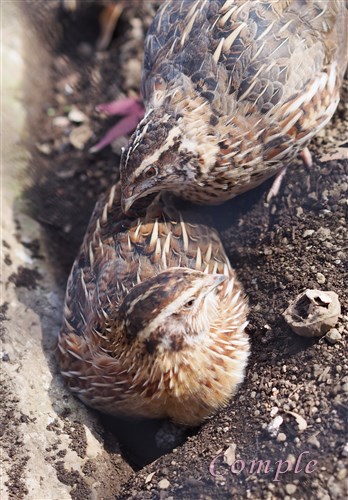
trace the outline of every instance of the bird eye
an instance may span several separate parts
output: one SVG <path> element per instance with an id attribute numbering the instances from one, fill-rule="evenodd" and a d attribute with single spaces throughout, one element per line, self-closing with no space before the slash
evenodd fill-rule
<path id="1" fill-rule="evenodd" d="M 184 308 L 189 309 L 194 305 L 195 300 L 193 298 L 191 299 L 184 304 Z"/>
<path id="2" fill-rule="evenodd" d="M 151 165 L 152 166 L 147 167 L 145 171 L 144 172 L 144 177 L 147 179 L 149 179 L 153 177 L 157 174 L 157 168 L 155 166 Z"/>

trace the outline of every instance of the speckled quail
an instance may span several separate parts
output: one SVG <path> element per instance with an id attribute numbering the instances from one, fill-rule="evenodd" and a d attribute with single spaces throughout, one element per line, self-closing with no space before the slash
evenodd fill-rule
<path id="1" fill-rule="evenodd" d="M 155 191 L 168 190 L 194 202 L 218 204 L 260 184 L 290 162 L 331 118 L 339 102 L 339 91 L 347 61 L 347 5 L 343 0 L 180 0 L 174 1 L 166 0 L 158 11 L 146 38 L 143 80 L 143 94 L 146 112 L 132 137 L 121 161 L 122 199 L 123 208 L 126 212 L 135 200 Z"/>
<path id="2" fill-rule="evenodd" d="M 166 195 L 160 195 L 144 210 L 140 207 L 125 217 L 120 207 L 121 189 L 117 183 L 97 204 L 79 254 L 73 266 L 67 287 L 63 326 L 59 338 L 57 354 L 63 377 L 70 388 L 83 402 L 92 407 L 111 414 L 153 418 L 168 417 L 178 424 L 196 425 L 227 402 L 242 380 L 249 352 L 248 338 L 245 332 L 247 305 L 243 292 L 215 230 L 204 224 L 189 222 L 189 217 L 178 212 Z"/>

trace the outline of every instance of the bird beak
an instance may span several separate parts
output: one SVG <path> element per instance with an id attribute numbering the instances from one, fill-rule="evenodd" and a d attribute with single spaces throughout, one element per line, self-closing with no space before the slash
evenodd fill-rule
<path id="1" fill-rule="evenodd" d="M 135 201 L 139 198 L 140 198 L 139 194 L 132 195 L 127 197 L 122 194 L 121 202 L 121 206 L 123 213 L 127 214 Z"/>
<path id="2" fill-rule="evenodd" d="M 134 195 L 134 191 L 132 188 L 132 190 L 126 187 L 122 192 L 121 202 L 121 206 L 122 210 L 125 214 L 128 214 L 132 206 L 136 200 L 140 199 L 149 195 L 151 193 L 159 191 L 156 185 L 145 190 L 137 192 Z"/>

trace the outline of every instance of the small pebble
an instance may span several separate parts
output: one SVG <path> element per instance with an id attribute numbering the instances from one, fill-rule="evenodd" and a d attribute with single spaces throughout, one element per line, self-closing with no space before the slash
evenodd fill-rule
<path id="1" fill-rule="evenodd" d="M 329 330 L 325 336 L 324 338 L 331 344 L 335 344 L 337 342 L 342 339 L 342 337 L 338 330 L 336 328 L 332 328 L 334 329 Z"/>
<path id="2" fill-rule="evenodd" d="M 270 416 L 272 417 L 276 417 L 275 416 L 278 412 L 279 411 L 278 407 L 272 407 L 270 412 Z"/>
<path id="3" fill-rule="evenodd" d="M 302 236 L 304 237 L 302 238 L 306 238 L 312 236 L 315 232 L 314 230 L 310 229 L 306 230 L 305 230 Z"/>
<path id="4" fill-rule="evenodd" d="M 291 454 L 289 454 L 286 459 L 292 466 L 296 463 L 297 459 L 296 459 L 295 455 Z"/>
<path id="5" fill-rule="evenodd" d="M 296 485 L 292 484 L 286 484 L 285 486 L 285 490 L 288 495 L 291 495 L 295 493 L 297 488 Z"/>
<path id="6" fill-rule="evenodd" d="M 46 143 L 41 143 L 43 144 L 37 143 L 36 142 L 36 147 L 42 154 L 46 155 L 50 155 L 52 151 L 52 149 L 50 145 Z"/>
<path id="7" fill-rule="evenodd" d="M 276 436 L 279 429 L 279 428 L 283 422 L 283 418 L 282 417 L 278 415 L 268 424 L 267 429 L 269 433 L 272 437 L 275 437 Z"/>
<path id="8" fill-rule="evenodd" d="M 88 125 L 81 125 L 72 131 L 69 137 L 69 140 L 72 145 L 77 149 L 82 150 L 88 141 L 92 136 L 93 133 L 91 129 Z"/>
<path id="9" fill-rule="evenodd" d="M 168 489 L 170 485 L 170 483 L 167 479 L 163 479 L 159 481 L 158 486 L 160 489 L 165 490 L 163 489 Z"/>
<path id="10" fill-rule="evenodd" d="M 316 276 L 316 280 L 319 284 L 323 284 L 327 281 L 326 280 L 325 276 L 321 273 L 317 273 Z"/>
<path id="11" fill-rule="evenodd" d="M 347 473 L 346 469 L 343 468 L 339 470 L 336 474 L 337 479 L 341 481 L 343 481 L 346 477 Z"/>
<path id="12" fill-rule="evenodd" d="M 52 122 L 54 126 L 60 127 L 62 128 L 67 127 L 70 123 L 69 119 L 67 117 L 63 116 L 58 116 L 54 118 L 53 118 Z"/>
<path id="13" fill-rule="evenodd" d="M 308 443 L 314 446 L 319 449 L 320 449 L 320 445 L 321 446 L 319 441 L 315 435 L 311 435 L 313 436 L 310 436 L 307 440 Z"/>
<path id="14" fill-rule="evenodd" d="M 344 457 L 348 457 L 348 442 L 347 442 L 344 447 L 341 454 Z"/>
<path id="15" fill-rule="evenodd" d="M 287 436 L 283 433 L 279 433 L 277 436 L 276 440 L 279 442 L 285 442 L 287 438 Z"/>
<path id="16" fill-rule="evenodd" d="M 76 123 L 82 123 L 85 121 L 87 121 L 87 116 L 82 112 L 76 108 L 72 108 L 68 115 L 68 119 L 73 122 Z"/>
<path id="17" fill-rule="evenodd" d="M 302 207 L 297 207 L 296 210 L 296 216 L 299 217 L 303 215 L 303 211 Z"/>
<path id="18" fill-rule="evenodd" d="M 320 238 L 321 240 L 330 239 L 331 237 L 331 232 L 329 228 L 320 227 L 317 232 L 317 234 Z"/>
<path id="19" fill-rule="evenodd" d="M 328 484 L 328 489 L 331 496 L 330 495 L 331 500 L 332 498 L 334 499 L 345 498 L 344 494 L 342 490 L 342 484 L 340 483 L 333 476 L 329 479 Z"/>

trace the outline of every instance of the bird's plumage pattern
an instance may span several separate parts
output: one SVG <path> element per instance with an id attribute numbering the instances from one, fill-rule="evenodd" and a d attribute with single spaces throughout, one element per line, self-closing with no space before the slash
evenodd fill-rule
<path id="1" fill-rule="evenodd" d="M 248 339 L 245 333 L 247 306 L 242 290 L 226 256 L 217 233 L 207 225 L 190 222 L 190 217 L 179 213 L 170 200 L 157 197 L 145 211 L 139 205 L 136 212 L 125 217 L 120 206 L 120 184 L 114 186 L 97 204 L 78 257 L 75 262 L 68 282 L 63 325 L 58 344 L 58 358 L 64 378 L 73 392 L 88 405 L 111 414 L 152 417 L 168 417 L 179 423 L 196 424 L 227 402 L 242 379 L 249 351 Z M 202 295 L 197 309 L 192 313 L 190 298 Z"/>
<path id="2" fill-rule="evenodd" d="M 195 202 L 220 203 L 261 183 L 289 162 L 330 119 L 338 104 L 340 87 L 347 62 L 347 6 L 343 0 L 180 0 L 163 2 L 146 37 L 143 82 L 143 91 L 146 113 L 122 158 L 121 171 L 124 199 L 133 200 L 154 190 L 171 190 Z M 144 173 L 150 165 L 154 167 L 151 175 Z"/>

